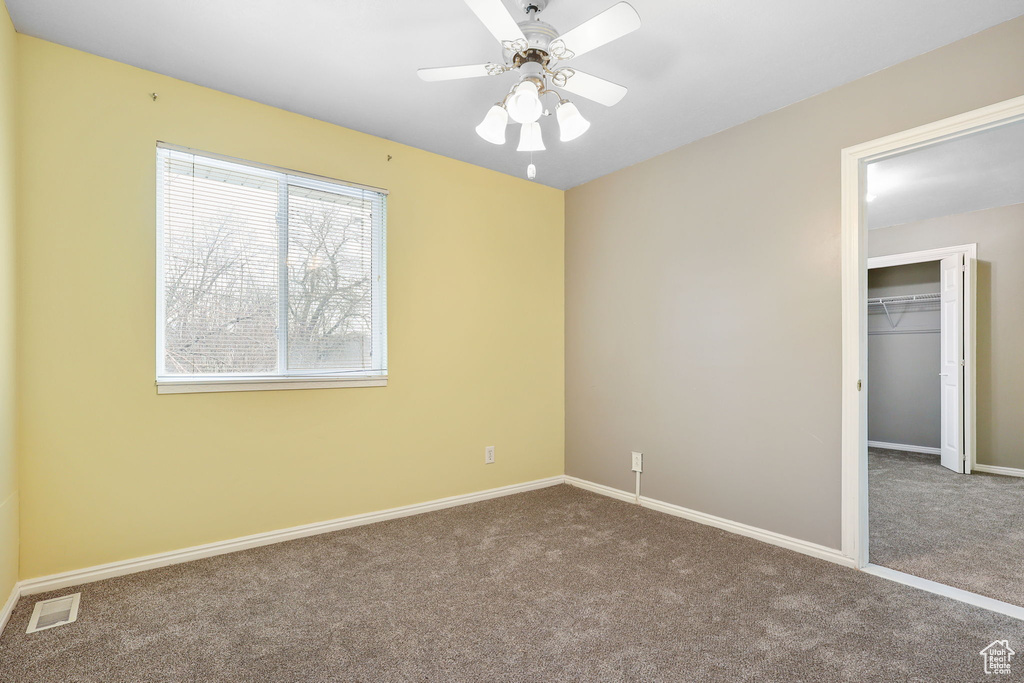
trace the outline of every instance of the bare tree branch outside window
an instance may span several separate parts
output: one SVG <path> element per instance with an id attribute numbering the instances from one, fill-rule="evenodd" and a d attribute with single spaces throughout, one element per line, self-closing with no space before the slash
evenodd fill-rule
<path id="1" fill-rule="evenodd" d="M 289 188 L 289 270 L 288 336 L 289 366 L 294 369 L 321 369 L 327 367 L 361 367 L 368 363 L 371 350 L 371 215 L 366 202 L 301 188 Z"/>

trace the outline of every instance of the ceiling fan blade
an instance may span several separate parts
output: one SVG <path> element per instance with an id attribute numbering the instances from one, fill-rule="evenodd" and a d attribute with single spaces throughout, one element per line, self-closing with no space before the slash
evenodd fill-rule
<path id="1" fill-rule="evenodd" d="M 466 4 L 476 15 L 492 35 L 500 42 L 521 40 L 525 42 L 526 38 L 519 26 L 501 0 L 464 0 Z"/>
<path id="2" fill-rule="evenodd" d="M 606 106 L 614 106 L 627 94 L 627 88 L 607 80 L 573 69 L 574 73 L 566 82 L 562 89 Z"/>
<path id="3" fill-rule="evenodd" d="M 479 64 L 475 65 L 453 66 L 443 67 L 421 68 L 416 71 L 421 80 L 431 82 L 471 78 L 487 76 L 493 73 L 492 68 L 496 68 L 496 65 L 490 64 Z"/>
<path id="4" fill-rule="evenodd" d="M 610 8 L 557 38 L 552 44 L 554 46 L 560 42 L 567 54 L 562 59 L 578 56 L 610 42 L 636 30 L 641 26 L 641 20 L 635 9 L 626 2 L 620 2 Z"/>

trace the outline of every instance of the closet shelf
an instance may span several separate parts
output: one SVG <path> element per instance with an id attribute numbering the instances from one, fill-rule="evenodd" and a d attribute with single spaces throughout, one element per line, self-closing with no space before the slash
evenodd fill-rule
<path id="1" fill-rule="evenodd" d="M 881 307 L 885 314 L 892 329 L 896 329 L 897 323 L 894 324 L 888 307 L 892 306 L 927 305 L 941 303 L 941 293 L 927 293 L 923 294 L 882 297 L 868 299 L 868 306 L 869 310 L 873 307 Z"/>
<path id="2" fill-rule="evenodd" d="M 909 295 L 872 298 L 867 301 L 869 305 L 903 304 L 921 302 L 939 302 L 941 299 L 941 293 L 928 293 L 924 294 Z"/>

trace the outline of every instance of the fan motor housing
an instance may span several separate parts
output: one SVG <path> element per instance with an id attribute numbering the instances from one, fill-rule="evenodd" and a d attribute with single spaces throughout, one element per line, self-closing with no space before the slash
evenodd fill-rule
<path id="1" fill-rule="evenodd" d="M 547 52 L 549 44 L 559 35 L 557 30 L 548 23 L 537 20 L 531 20 L 518 23 L 528 42 L 530 48 L 542 50 Z"/>

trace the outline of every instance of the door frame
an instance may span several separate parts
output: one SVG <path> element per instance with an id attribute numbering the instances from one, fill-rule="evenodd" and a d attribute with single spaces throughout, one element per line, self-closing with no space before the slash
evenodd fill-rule
<path id="1" fill-rule="evenodd" d="M 965 263 L 962 313 L 964 370 L 963 379 L 963 439 L 964 473 L 969 474 L 976 469 L 976 277 L 977 243 L 961 245 L 887 255 L 867 258 L 866 270 L 927 262 L 938 262 L 949 256 L 962 256 Z"/>
<path id="2" fill-rule="evenodd" d="M 864 209 L 865 168 L 867 163 L 940 142 L 1024 119 L 1024 95 L 1023 96 L 841 150 L 842 332 L 842 452 L 841 459 L 842 553 L 853 560 L 858 569 L 868 566 L 867 415 L 866 392 L 860 390 L 867 371 L 867 260 Z"/>

